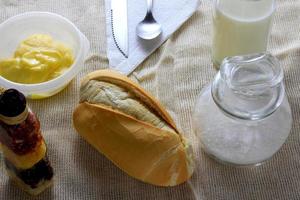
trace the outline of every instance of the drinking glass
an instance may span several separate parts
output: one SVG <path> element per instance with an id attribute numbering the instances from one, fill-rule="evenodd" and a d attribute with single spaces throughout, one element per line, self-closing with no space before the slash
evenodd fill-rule
<path id="1" fill-rule="evenodd" d="M 214 0 L 213 23 L 212 59 L 215 67 L 218 68 L 222 61 L 225 57 L 232 56 L 264 52 L 267 50 L 268 37 L 269 35 L 272 18 L 275 8 L 275 0 Z"/>

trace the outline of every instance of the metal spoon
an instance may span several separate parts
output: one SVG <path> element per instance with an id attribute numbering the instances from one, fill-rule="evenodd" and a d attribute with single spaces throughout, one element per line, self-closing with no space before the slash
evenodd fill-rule
<path id="1" fill-rule="evenodd" d="M 147 12 L 145 17 L 144 20 L 139 23 L 136 28 L 137 35 L 141 38 L 146 40 L 150 40 L 155 38 L 160 35 L 161 31 L 162 33 L 161 26 L 159 23 L 157 23 L 152 14 L 153 2 L 153 0 L 147 0 Z"/>

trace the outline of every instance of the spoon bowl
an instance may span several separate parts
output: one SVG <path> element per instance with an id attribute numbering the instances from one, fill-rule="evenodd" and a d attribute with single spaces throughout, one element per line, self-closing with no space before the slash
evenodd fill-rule
<path id="1" fill-rule="evenodd" d="M 148 40 L 154 39 L 160 35 L 162 31 L 161 26 L 154 18 L 152 14 L 152 0 L 147 0 L 147 13 L 143 21 L 142 21 L 137 25 L 136 30 L 138 36 L 143 39 Z"/>

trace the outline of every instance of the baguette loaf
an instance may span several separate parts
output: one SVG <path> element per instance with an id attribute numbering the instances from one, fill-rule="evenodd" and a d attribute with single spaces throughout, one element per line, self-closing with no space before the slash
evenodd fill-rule
<path id="1" fill-rule="evenodd" d="M 90 144 L 109 159 L 121 169 L 131 176 L 148 183 L 160 186 L 173 186 L 184 182 L 192 175 L 194 168 L 193 156 L 190 146 L 183 136 L 179 133 L 172 119 L 162 106 L 147 92 L 128 78 L 116 72 L 109 70 L 99 70 L 88 75 L 82 80 L 80 91 L 80 103 L 75 110 L 73 114 L 73 120 L 74 126 L 78 133 Z"/>

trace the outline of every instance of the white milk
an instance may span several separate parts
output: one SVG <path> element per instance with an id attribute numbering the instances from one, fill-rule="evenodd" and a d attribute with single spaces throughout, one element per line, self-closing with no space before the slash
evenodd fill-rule
<path id="1" fill-rule="evenodd" d="M 216 0 L 213 21 L 213 38 L 212 55 L 214 64 L 218 67 L 225 57 L 266 51 L 271 20 L 274 9 L 274 0 Z"/>

